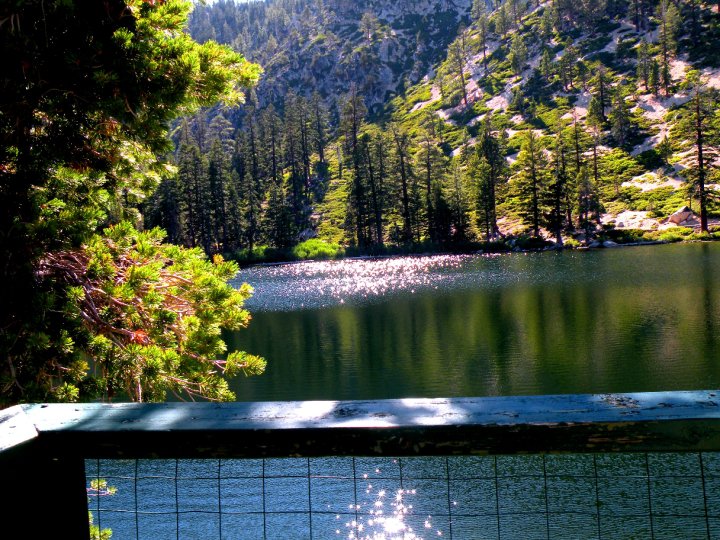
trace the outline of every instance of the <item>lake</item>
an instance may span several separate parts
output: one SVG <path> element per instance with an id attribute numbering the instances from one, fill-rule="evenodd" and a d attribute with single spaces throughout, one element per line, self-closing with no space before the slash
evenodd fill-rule
<path id="1" fill-rule="evenodd" d="M 248 306 L 255 317 L 249 328 L 230 336 L 232 345 L 268 358 L 266 375 L 232 381 L 240 400 L 299 400 L 622 392 L 717 388 L 720 380 L 717 331 L 720 317 L 720 244 L 684 244 L 591 251 L 480 256 L 438 256 L 306 263 L 245 269 L 237 279 L 251 283 L 256 291 Z M 491 539 L 720 539 L 720 453 L 590 454 L 397 458 L 332 457 L 249 460 L 87 460 L 87 478 L 106 479 L 118 492 L 111 497 L 91 497 L 89 507 L 100 527 L 111 527 L 116 539 L 357 539 L 412 540 L 443 537 L 462 540 Z"/>
<path id="2" fill-rule="evenodd" d="M 236 379 L 232 385 L 241 401 L 483 396 L 676 390 L 720 387 L 720 343 L 717 333 L 720 316 L 720 244 L 696 243 L 580 251 L 478 255 L 453 255 L 314 262 L 244 269 L 236 279 L 250 283 L 256 292 L 247 305 L 254 318 L 248 328 L 230 336 L 230 346 L 264 356 L 269 362 L 264 376 Z"/>

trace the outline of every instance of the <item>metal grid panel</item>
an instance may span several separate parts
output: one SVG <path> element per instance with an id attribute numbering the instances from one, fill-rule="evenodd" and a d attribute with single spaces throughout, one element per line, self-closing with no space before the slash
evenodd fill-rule
<path id="1" fill-rule="evenodd" d="M 631 454 L 530 455 L 526 456 L 375 458 L 350 457 L 216 460 L 88 460 L 85 467 L 88 481 L 103 479 L 118 490 L 115 495 L 90 497 L 89 506 L 100 528 L 112 528 L 114 539 L 272 540 L 277 539 L 414 539 L 418 538 L 491 539 L 720 539 L 720 453 Z"/>

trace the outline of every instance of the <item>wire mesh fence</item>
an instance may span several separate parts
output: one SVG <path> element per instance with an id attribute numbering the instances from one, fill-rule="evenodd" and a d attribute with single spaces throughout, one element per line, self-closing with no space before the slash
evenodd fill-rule
<path id="1" fill-rule="evenodd" d="M 113 529 L 113 540 L 138 539 L 264 540 L 285 539 L 492 539 L 720 539 L 720 453 L 618 453 L 509 456 L 466 456 L 391 458 L 336 457 L 316 458 L 191 460 L 86 460 L 86 475 L 89 488 L 104 481 L 116 491 L 111 495 L 90 489 L 89 506 L 97 526 Z"/>

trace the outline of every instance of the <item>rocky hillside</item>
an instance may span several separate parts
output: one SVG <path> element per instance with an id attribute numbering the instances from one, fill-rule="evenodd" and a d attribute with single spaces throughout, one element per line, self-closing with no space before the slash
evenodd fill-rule
<path id="1" fill-rule="evenodd" d="M 462 21 L 468 21 L 471 0 L 366 0 L 361 2 L 350 0 L 269 0 L 244 4 L 223 0 L 209 5 L 196 7 L 191 17 L 190 32 L 199 41 L 210 39 L 230 44 L 251 60 L 264 66 L 265 74 L 256 92 L 260 107 L 270 104 L 281 105 L 289 89 L 307 97 L 316 92 L 333 105 L 337 96 L 345 94 L 354 84 L 371 111 L 380 111 L 391 98 L 403 92 L 408 85 L 418 82 L 431 66 L 440 60 Z"/>
<path id="2" fill-rule="evenodd" d="M 445 154 L 465 171 L 467 192 L 477 194 L 478 186 L 472 164 L 489 129 L 500 141 L 508 169 L 497 180 L 495 217 L 501 234 L 519 233 L 533 226 L 528 207 L 535 205 L 541 232 L 550 236 L 552 205 L 527 195 L 528 152 L 522 148 L 531 131 L 545 167 L 537 179 L 539 191 L 548 190 L 553 181 L 558 140 L 564 141 L 567 164 L 563 198 L 576 198 L 575 203 L 567 202 L 562 229 L 577 232 L 581 220 L 590 221 L 595 213 L 596 228 L 666 229 L 678 226 L 677 219 L 668 216 L 686 206 L 693 210 L 680 225 L 700 227 L 697 147 L 692 126 L 694 95 L 701 91 L 705 160 L 704 187 L 712 226 L 720 189 L 717 91 L 720 87 L 719 54 L 711 44 L 720 42 L 720 6 L 664 1 L 644 4 L 638 13 L 635 2 L 600 2 L 575 6 L 567 2 L 527 2 L 510 0 L 497 4 L 475 3 L 473 23 L 450 44 L 445 59 L 391 104 L 392 120 L 420 139 L 430 123 Z M 482 220 L 483 209 L 477 208 L 475 218 Z M 581 198 L 593 199 L 582 209 Z M 579 193 L 585 181 L 588 193 Z"/>

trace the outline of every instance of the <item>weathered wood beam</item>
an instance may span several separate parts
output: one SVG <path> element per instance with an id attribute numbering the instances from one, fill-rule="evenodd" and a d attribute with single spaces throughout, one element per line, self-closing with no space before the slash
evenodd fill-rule
<path id="1" fill-rule="evenodd" d="M 239 403 L 204 403 L 41 405 L 22 406 L 25 413 L 38 433 L 38 439 L 45 450 L 57 456 L 74 455 L 115 458 L 194 458 L 286 456 L 500 454 L 556 452 L 663 451 L 720 451 L 720 391 L 693 391 L 625 394 L 393 400 Z"/>

